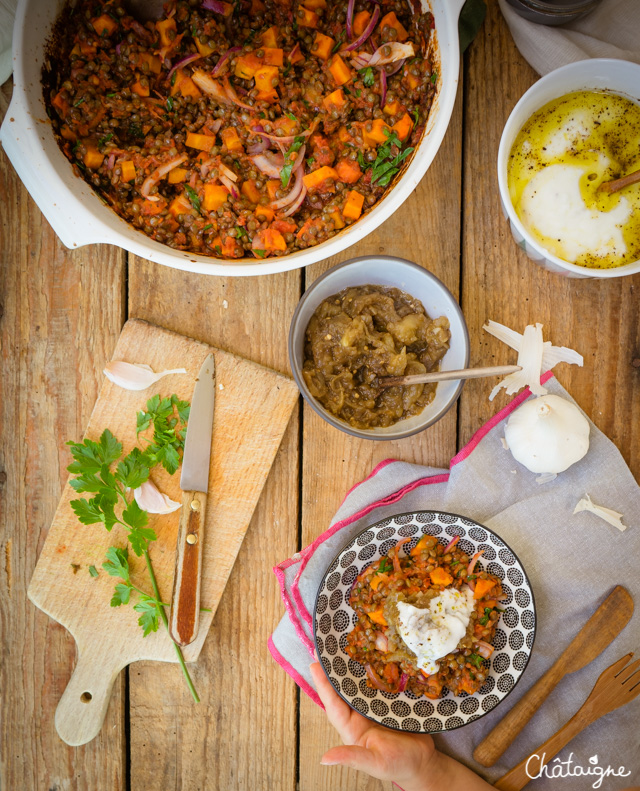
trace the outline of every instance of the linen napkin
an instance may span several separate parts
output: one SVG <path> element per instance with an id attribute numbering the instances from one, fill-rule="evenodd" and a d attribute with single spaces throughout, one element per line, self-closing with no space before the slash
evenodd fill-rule
<path id="1" fill-rule="evenodd" d="M 380 463 L 366 479 L 349 491 L 328 529 L 309 546 L 274 568 L 287 610 L 268 643 L 273 657 L 312 699 L 320 705 L 309 671 L 313 650 L 312 615 L 318 586 L 329 564 L 351 538 L 375 522 L 401 512 L 436 509 L 465 515 L 483 524 L 503 538 L 519 556 L 533 587 L 537 613 L 537 634 L 529 665 L 513 692 L 494 711 L 456 731 L 436 736 L 437 747 L 466 764 L 492 783 L 556 732 L 580 708 L 601 672 L 629 651 L 640 652 L 640 614 L 636 614 L 615 641 L 593 662 L 564 679 L 497 764 L 489 770 L 472 761 L 472 750 L 531 686 L 548 669 L 616 584 L 624 585 L 636 602 L 640 602 L 640 489 L 614 444 L 591 423 L 590 449 L 586 457 L 551 482 L 536 484 L 536 476 L 517 463 L 501 443 L 506 418 L 532 394 L 526 389 L 482 427 L 452 461 L 448 471 L 391 460 Z M 587 728 L 560 755 L 560 760 L 574 759 L 568 771 L 624 768 L 623 777 L 606 777 L 597 788 L 622 790 L 640 780 L 640 699 L 635 700 Z M 627 531 L 620 532 L 589 512 L 572 513 L 577 503 L 587 492 L 596 503 L 622 512 Z M 537 791 L 586 791 L 599 777 L 563 776 L 563 780 L 543 778 L 534 781 Z M 550 392 L 573 400 L 549 372 L 542 379 Z"/>
<path id="2" fill-rule="evenodd" d="M 501 10 L 520 52 L 537 73 L 543 75 L 569 63 L 591 58 L 616 58 L 640 63 L 640 2 L 636 0 L 603 0 L 595 10 L 577 21 L 556 27 L 537 24 L 523 18 L 504 0 L 499 0 Z"/>

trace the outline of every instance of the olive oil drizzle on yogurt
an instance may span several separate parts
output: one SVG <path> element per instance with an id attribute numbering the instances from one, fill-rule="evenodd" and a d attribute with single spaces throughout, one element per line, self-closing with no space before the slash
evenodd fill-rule
<path id="1" fill-rule="evenodd" d="M 569 94 L 554 100 L 536 112 L 524 125 L 513 144 L 508 163 L 508 181 L 511 200 L 518 215 L 525 226 L 549 252 L 569 262 L 592 268 L 612 268 L 640 259 L 640 183 L 610 195 L 597 190 L 601 183 L 620 177 L 640 168 L 640 107 L 625 97 L 605 91 L 583 91 Z"/>

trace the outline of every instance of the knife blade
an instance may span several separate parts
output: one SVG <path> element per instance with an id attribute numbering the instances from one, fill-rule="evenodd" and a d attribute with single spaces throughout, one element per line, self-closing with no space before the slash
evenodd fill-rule
<path id="1" fill-rule="evenodd" d="M 202 365 L 197 378 L 192 399 L 185 441 L 180 485 L 183 491 L 182 504 L 178 535 L 175 571 L 169 621 L 170 633 L 173 640 L 181 646 L 189 645 L 197 637 L 199 622 L 201 577 L 205 519 L 211 451 L 215 396 L 215 359 L 210 353 Z"/>

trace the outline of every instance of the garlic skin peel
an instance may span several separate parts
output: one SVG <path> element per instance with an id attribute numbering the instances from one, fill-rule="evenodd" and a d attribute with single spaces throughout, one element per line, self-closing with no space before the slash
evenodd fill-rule
<path id="1" fill-rule="evenodd" d="M 515 459 L 532 472 L 540 474 L 563 472 L 586 455 L 589 447 L 590 423 L 574 404 L 557 395 L 547 394 L 524 402 L 510 417 L 505 427 L 505 437 L 511 452 Z"/>
<path id="2" fill-rule="evenodd" d="M 110 361 L 105 367 L 103 372 L 110 381 L 124 389 L 136 391 L 147 389 L 164 376 L 172 374 L 185 374 L 187 371 L 183 368 L 166 370 L 156 374 L 149 365 L 143 364 L 128 363 L 123 361 Z"/>

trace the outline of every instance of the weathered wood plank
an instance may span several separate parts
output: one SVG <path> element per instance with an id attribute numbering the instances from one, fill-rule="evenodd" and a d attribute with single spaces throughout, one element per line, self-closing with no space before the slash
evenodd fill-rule
<path id="1" fill-rule="evenodd" d="M 68 632 L 30 604 L 25 592 L 67 475 L 65 469 L 69 461 L 65 440 L 80 439 L 96 398 L 104 363 L 111 355 L 124 318 L 124 293 L 125 253 L 105 245 L 71 252 L 61 245 L 20 182 L 4 153 L 0 155 L 0 189 L 4 197 L 0 205 L 1 240 L 0 251 L 0 339 L 1 347 L 0 410 L 4 438 L 0 450 L 0 496 L 2 559 L 0 566 L 0 619 L 3 647 L 0 677 L 2 724 L 0 728 L 0 786 L 7 789 L 48 789 L 60 791 L 118 791 L 125 788 L 124 680 L 117 682 L 101 736 L 83 748 L 71 749 L 59 739 L 54 727 L 54 712 L 75 663 L 75 644 Z M 4 85 L 2 99 L 7 100 L 8 86 Z"/>
<path id="2" fill-rule="evenodd" d="M 493 319 L 521 331 L 527 323 L 543 322 L 545 337 L 557 344 L 574 347 L 585 356 L 584 368 L 560 364 L 556 369 L 557 377 L 597 425 L 614 441 L 637 478 L 640 474 L 640 369 L 633 364 L 640 356 L 640 276 L 599 280 L 574 280 L 552 274 L 530 261 L 514 242 L 500 209 L 495 166 L 502 129 L 512 108 L 537 77 L 518 52 L 496 4 L 491 3 L 484 33 L 471 50 L 465 82 L 464 204 L 462 305 L 471 336 L 471 365 L 513 363 L 515 353 L 481 329 L 486 319 Z M 460 435 L 462 444 L 509 399 L 501 393 L 492 404 L 487 399 L 492 383 L 479 380 L 466 383 L 460 403 Z"/>
<path id="3" fill-rule="evenodd" d="M 460 222 L 461 212 L 461 137 L 462 101 L 459 93 L 451 124 L 434 163 L 414 193 L 394 216 L 364 240 L 341 255 L 306 269 L 306 285 L 339 261 L 361 255 L 381 253 L 403 257 L 416 262 L 433 272 L 457 297 L 459 286 Z M 326 529 L 348 488 L 368 474 L 379 461 L 391 457 L 413 462 L 446 467 L 456 450 L 456 410 L 452 409 L 441 421 L 418 435 L 398 442 L 375 442 L 356 439 L 331 427 L 305 404 L 303 442 L 302 545 L 305 546 Z M 303 694 L 300 709 L 300 791 L 316 791 L 343 788 L 371 791 L 391 787 L 365 775 L 341 768 L 320 766 L 319 759 L 325 751 L 339 742 L 339 738 L 321 710 Z"/>
<path id="4" fill-rule="evenodd" d="M 290 424 L 198 661 L 193 668 L 193 678 L 203 702 L 194 705 L 176 668 L 153 663 L 138 663 L 130 670 L 131 730 L 131 782 L 134 789 L 174 788 L 189 791 L 200 789 L 278 789 L 294 791 L 296 762 L 296 697 L 293 683 L 272 660 L 265 645 L 282 612 L 281 599 L 270 568 L 296 550 L 298 482 L 298 422 L 296 413 Z M 286 343 L 289 321 L 300 294 L 300 273 L 294 272 L 266 278 L 238 279 L 207 278 L 167 269 L 135 258 L 130 264 L 129 293 L 130 314 L 212 344 L 284 372 L 288 372 Z"/>

